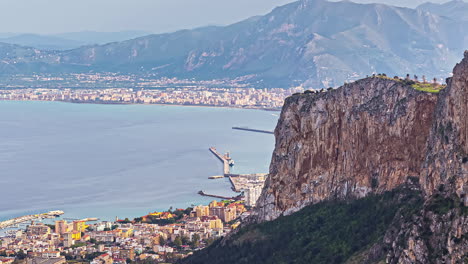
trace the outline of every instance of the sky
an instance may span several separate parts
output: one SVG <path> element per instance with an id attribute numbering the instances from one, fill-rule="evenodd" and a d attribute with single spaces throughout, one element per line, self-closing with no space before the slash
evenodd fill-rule
<path id="1" fill-rule="evenodd" d="M 154 33 L 171 32 L 179 29 L 192 28 L 209 25 L 227 25 L 255 15 L 266 14 L 275 7 L 285 4 L 294 0 L 0 0 L 0 32 L 48 34 L 83 31 L 92 31 L 111 32 L 131 30 L 140 30 Z M 413 7 L 428 0 L 354 0 L 358 2 L 380 2 L 402 6 Z M 431 0 L 435 2 L 444 2 L 449 0 Z"/>

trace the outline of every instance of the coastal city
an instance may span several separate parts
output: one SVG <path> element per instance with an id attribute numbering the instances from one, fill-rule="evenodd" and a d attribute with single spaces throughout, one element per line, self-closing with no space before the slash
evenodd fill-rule
<path id="1" fill-rule="evenodd" d="M 94 219 L 86 219 L 69 221 L 65 220 L 58 220 L 53 224 L 46 224 L 39 221 L 30 221 L 24 230 L 20 228 L 8 231 L 6 236 L 0 237 L 0 264 L 23 263 L 52 264 L 73 263 L 92 263 L 96 264 L 131 263 L 136 261 L 161 262 L 173 262 L 185 257 L 193 252 L 209 245 L 238 227 L 242 219 L 249 215 L 248 208 L 240 201 L 225 200 L 219 201 L 214 200 L 208 205 L 200 205 L 192 208 L 171 210 L 163 212 L 153 212 L 133 220 L 126 219 L 113 222 L 106 221 L 91 223 Z"/>
<path id="2" fill-rule="evenodd" d="M 123 104 L 149 104 L 211 106 L 277 110 L 281 108 L 285 98 L 293 93 L 293 90 L 273 89 L 265 89 L 259 90 L 251 88 L 238 88 L 232 89 L 210 88 L 197 88 L 193 89 L 185 88 L 158 90 L 147 90 L 119 89 L 115 88 L 111 89 L 44 89 L 30 89 L 0 90 L 0 100 L 37 101 L 57 101 L 79 103 Z"/>
<path id="3" fill-rule="evenodd" d="M 236 80 L 222 80 L 202 81 L 171 79 L 166 78 L 160 79 L 147 79 L 124 75 L 86 74 L 76 74 L 66 77 L 48 77 L 42 76 L 16 77 L 23 82 L 13 85 L 2 85 L 0 78 L 0 100 L 43 101 L 58 101 L 80 103 L 125 104 L 155 104 L 213 106 L 279 110 L 282 106 L 285 98 L 297 92 L 304 92 L 301 87 L 287 89 L 277 88 L 270 88 L 256 89 L 243 84 Z M 80 82 L 75 85 L 71 85 L 77 81 Z M 74 81 L 72 83 L 68 78 Z"/>
<path id="4" fill-rule="evenodd" d="M 151 212 L 146 215 L 132 219 L 116 219 L 112 222 L 108 221 L 100 221 L 96 218 L 76 219 L 64 218 L 65 211 L 57 210 L 46 213 L 23 216 L 0 222 L 0 229 L 6 235 L 0 236 L 0 264 L 22 263 L 27 264 L 52 264 L 75 263 L 109 264 L 116 263 L 120 264 L 135 263 L 174 263 L 213 243 L 238 228 L 241 224 L 250 214 L 261 194 L 267 175 L 262 173 L 250 174 L 231 174 L 230 169 L 235 164 L 229 153 L 221 154 L 212 146 L 209 150 L 223 165 L 223 175 L 207 177 L 212 180 L 228 179 L 232 186 L 232 190 L 240 194 L 234 197 L 227 197 L 209 194 L 199 190 L 199 195 L 217 198 L 207 205 L 200 205 L 182 209 L 178 209 L 159 212 Z M 50 218 L 62 217 L 52 223 Z"/>

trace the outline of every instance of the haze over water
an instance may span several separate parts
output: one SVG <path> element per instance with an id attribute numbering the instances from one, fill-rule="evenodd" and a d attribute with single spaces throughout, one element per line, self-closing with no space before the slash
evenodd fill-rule
<path id="1" fill-rule="evenodd" d="M 208 176 L 222 174 L 222 165 L 207 149 L 213 145 L 221 152 L 229 151 L 236 163 L 233 173 L 267 173 L 275 141 L 272 135 L 231 130 L 231 126 L 248 126 L 253 128 L 274 130 L 279 113 L 256 110 L 146 105 L 109 105 L 75 104 L 52 102 L 22 102 L 0 101 L 0 221 L 22 215 L 52 210 L 65 210 L 65 217 L 75 218 L 96 217 L 111 221 L 115 216 L 132 218 L 146 214 L 151 211 L 168 209 L 171 205 L 175 208 L 184 208 L 194 204 L 207 203 L 213 199 L 200 197 L 197 193 L 200 189 L 213 194 L 234 195 L 228 179 L 208 180 Z"/>

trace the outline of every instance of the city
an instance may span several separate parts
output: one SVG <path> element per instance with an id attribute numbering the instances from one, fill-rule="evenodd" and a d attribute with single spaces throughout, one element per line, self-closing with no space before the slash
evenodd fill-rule
<path id="1" fill-rule="evenodd" d="M 279 110 L 282 106 L 285 98 L 297 92 L 303 92 L 303 88 L 299 87 L 287 89 L 279 88 L 270 88 L 256 89 L 247 83 L 248 77 L 232 79 L 219 79 L 202 81 L 189 79 L 165 78 L 158 78 L 149 75 L 141 76 L 110 73 L 86 73 L 88 74 L 36 75 L 16 75 L 6 78 L 0 76 L 0 100 L 18 100 L 31 101 L 35 100 L 50 101 L 61 101 L 79 103 L 128 104 L 159 104 L 213 106 Z"/>
<path id="2" fill-rule="evenodd" d="M 74 220 L 70 222 L 66 220 L 59 220 L 52 224 L 30 221 L 25 230 L 17 229 L 8 231 L 6 236 L 0 237 L 0 263 L 7 264 L 23 260 L 27 263 L 61 264 L 70 261 L 78 263 L 83 262 L 89 262 L 97 264 L 124 263 L 130 263 L 134 261 L 171 262 L 186 257 L 194 251 L 205 247 L 217 239 L 224 236 L 240 225 L 242 219 L 248 216 L 249 212 L 243 202 L 225 201 L 213 201 L 208 205 L 201 205 L 191 208 L 170 210 L 163 212 L 153 212 L 141 217 L 135 218 L 132 222 L 128 219 L 122 220 L 118 219 L 114 222 L 104 221 L 91 224 L 92 219 Z"/>

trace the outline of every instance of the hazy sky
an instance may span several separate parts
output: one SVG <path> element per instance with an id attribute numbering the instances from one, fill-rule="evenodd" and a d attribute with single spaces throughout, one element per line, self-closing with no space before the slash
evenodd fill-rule
<path id="1" fill-rule="evenodd" d="M 163 32 L 168 32 L 183 28 L 192 28 L 207 25 L 224 25 L 239 21 L 250 16 L 264 14 L 268 12 L 276 6 L 282 5 L 294 1 L 290 0 L 0 0 L 0 32 L 8 32 L 39 33 L 43 34 L 69 32 L 89 30 L 96 31 L 109 31 L 142 30 L 156 33 Z M 403 6 L 414 6 L 427 0 L 355 0 L 359 2 L 383 2 Z M 436 2 L 445 2 L 445 0 L 432 0 Z"/>

